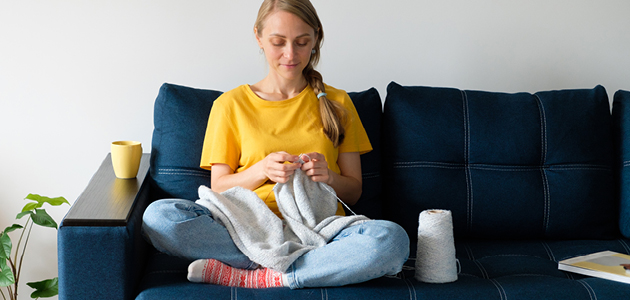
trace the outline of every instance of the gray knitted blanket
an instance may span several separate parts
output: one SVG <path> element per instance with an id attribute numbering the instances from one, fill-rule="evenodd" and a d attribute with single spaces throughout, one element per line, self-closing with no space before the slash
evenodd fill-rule
<path id="1" fill-rule="evenodd" d="M 364 222 L 370 219 L 361 215 L 349 216 L 344 217 L 335 215 L 337 208 L 337 199 L 333 189 L 326 184 L 314 182 L 298 169 L 289 182 L 276 184 L 273 189 L 275 194 L 277 203 L 284 220 L 275 215 L 259 197 L 252 191 L 239 187 L 235 187 L 221 193 L 217 193 L 204 186 L 199 187 L 199 199 L 195 202 L 206 207 L 211 211 L 214 219 L 224 225 L 238 248 L 253 261 L 267 268 L 284 273 L 295 260 L 306 252 L 325 245 L 344 228 Z"/>

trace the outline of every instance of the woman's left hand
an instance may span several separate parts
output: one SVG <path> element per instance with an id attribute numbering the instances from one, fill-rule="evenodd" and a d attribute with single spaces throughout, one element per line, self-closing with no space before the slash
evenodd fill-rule
<path id="1" fill-rule="evenodd" d="M 304 163 L 301 168 L 305 173 L 308 176 L 315 182 L 321 182 L 329 184 L 331 179 L 330 172 L 325 156 L 323 154 L 315 152 L 303 154 L 300 158 L 304 161 Z"/>

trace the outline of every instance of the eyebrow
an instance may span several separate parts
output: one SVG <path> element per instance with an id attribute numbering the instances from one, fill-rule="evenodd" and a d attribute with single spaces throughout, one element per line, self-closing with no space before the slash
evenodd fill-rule
<path id="1" fill-rule="evenodd" d="M 285 38 L 287 37 L 283 35 L 278 33 L 273 33 L 269 35 L 271 36 Z M 308 37 L 312 36 L 308 33 L 304 33 L 304 34 L 298 36 L 295 38 L 307 37 L 308 35 Z"/>

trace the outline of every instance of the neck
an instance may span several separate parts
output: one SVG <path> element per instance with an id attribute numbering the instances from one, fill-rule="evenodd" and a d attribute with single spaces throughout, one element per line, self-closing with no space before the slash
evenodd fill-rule
<path id="1" fill-rule="evenodd" d="M 277 76 L 273 76 L 272 74 L 268 74 L 265 78 L 258 83 L 256 85 L 260 92 L 267 95 L 270 100 L 283 100 L 292 98 L 298 95 L 305 89 L 308 84 L 304 76 L 291 80 Z"/>

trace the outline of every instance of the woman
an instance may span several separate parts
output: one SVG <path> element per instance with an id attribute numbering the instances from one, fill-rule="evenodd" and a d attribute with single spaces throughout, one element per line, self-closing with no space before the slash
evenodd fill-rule
<path id="1" fill-rule="evenodd" d="M 257 41 L 269 64 L 269 74 L 254 85 L 244 85 L 225 93 L 214 102 L 209 121 L 200 167 L 212 170 L 211 185 L 213 191 L 222 192 L 237 186 L 252 190 L 281 218 L 272 189 L 275 183 L 286 183 L 299 168 L 313 181 L 328 184 L 345 203 L 352 205 L 360 198 L 362 184 L 360 155 L 372 149 L 352 102 L 345 92 L 325 85 L 320 74 L 313 69 L 319 59 L 323 30 L 315 10 L 309 0 L 265 0 L 260 9 L 254 30 Z M 235 246 L 224 226 L 215 222 L 207 208 L 186 200 L 169 199 L 157 201 L 150 205 L 144 215 L 144 232 L 151 243 L 162 252 L 197 260 L 189 266 L 189 281 L 255 288 L 286 286 L 292 288 L 337 286 L 361 282 L 385 275 L 394 275 L 400 271 L 409 254 L 409 239 L 401 227 L 389 221 L 370 221 L 344 229 L 327 245 L 310 251 L 298 258 L 284 274 L 261 267 L 250 260 Z M 344 215 L 343 209 L 340 204 L 336 214 Z M 306 153 L 300 157 L 295 154 Z"/>

